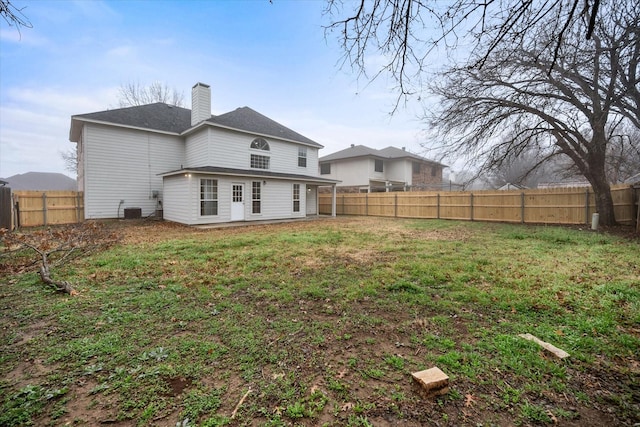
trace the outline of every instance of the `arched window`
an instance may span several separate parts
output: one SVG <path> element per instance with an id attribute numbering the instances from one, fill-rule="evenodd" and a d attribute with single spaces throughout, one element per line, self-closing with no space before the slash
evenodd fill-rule
<path id="1" fill-rule="evenodd" d="M 250 148 L 255 149 L 267 151 L 271 151 L 268 142 L 263 138 L 255 138 L 252 142 Z"/>

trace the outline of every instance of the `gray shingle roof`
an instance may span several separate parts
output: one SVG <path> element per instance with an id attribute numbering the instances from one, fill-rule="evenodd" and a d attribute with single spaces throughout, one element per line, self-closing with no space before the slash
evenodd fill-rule
<path id="1" fill-rule="evenodd" d="M 129 107 L 77 115 L 72 116 L 72 132 L 70 139 L 75 140 L 73 125 L 73 119 L 96 121 L 179 134 L 191 128 L 191 110 L 162 103 L 156 103 L 139 106 Z M 205 122 L 213 125 L 217 125 L 257 134 L 290 140 L 321 148 L 320 144 L 272 120 L 248 107 L 243 107 L 221 115 L 213 116 Z"/>
<path id="2" fill-rule="evenodd" d="M 440 164 L 440 163 L 420 156 L 409 152 L 405 150 L 390 146 L 380 150 L 375 149 L 361 145 L 356 145 L 320 158 L 318 162 L 325 162 L 360 157 L 374 157 L 382 159 L 392 159 L 409 158 L 422 161 L 426 161 L 435 164 Z"/>
<path id="3" fill-rule="evenodd" d="M 310 139 L 274 121 L 250 108 L 245 106 L 221 115 L 211 117 L 208 122 L 223 126 L 259 134 L 268 135 L 300 142 L 319 147 L 323 146 Z"/>
<path id="4" fill-rule="evenodd" d="M 191 113 L 189 109 L 173 106 L 161 102 L 150 104 L 116 109 L 84 114 L 75 115 L 71 118 L 93 120 L 122 125 L 175 133 L 181 133 L 190 127 Z"/>

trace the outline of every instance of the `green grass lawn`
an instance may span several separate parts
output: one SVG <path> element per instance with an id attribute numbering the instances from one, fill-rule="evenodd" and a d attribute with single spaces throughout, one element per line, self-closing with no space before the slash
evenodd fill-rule
<path id="1" fill-rule="evenodd" d="M 189 426 L 256 425 L 285 426 L 454 425 L 567 425 L 571 426 L 632 425 L 640 422 L 640 241 L 574 229 L 444 221 L 346 217 L 331 220 L 226 229 L 197 230 L 164 223 L 114 223 L 126 237 L 121 244 L 53 271 L 54 276 L 74 282 L 80 294 L 72 297 L 49 291 L 33 273 L 1 277 L 0 290 L 0 426 L 46 425 Z M 410 374 L 435 365 L 450 377 L 449 394 L 424 400 Z M 517 336 L 528 332 L 570 353 L 563 361 L 535 344 Z"/>

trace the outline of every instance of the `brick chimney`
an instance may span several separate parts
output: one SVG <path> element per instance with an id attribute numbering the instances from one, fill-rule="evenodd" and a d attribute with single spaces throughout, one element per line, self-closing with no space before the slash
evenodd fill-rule
<path id="1" fill-rule="evenodd" d="M 211 119 L 211 91 L 209 85 L 202 83 L 198 83 L 193 86 L 192 91 L 191 125 L 193 126 L 205 120 Z"/>

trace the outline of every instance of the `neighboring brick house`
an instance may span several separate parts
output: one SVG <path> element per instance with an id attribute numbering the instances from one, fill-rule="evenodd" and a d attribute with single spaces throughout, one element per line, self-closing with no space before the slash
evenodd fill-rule
<path id="1" fill-rule="evenodd" d="M 435 161 L 410 153 L 403 148 L 389 147 L 379 150 L 360 145 L 351 145 L 351 147 L 323 157 L 319 159 L 321 177 L 342 181 L 337 186 L 337 193 L 351 192 L 420 191 L 441 189 L 443 170 L 447 166 Z"/>

